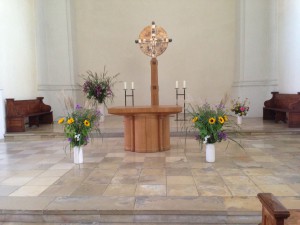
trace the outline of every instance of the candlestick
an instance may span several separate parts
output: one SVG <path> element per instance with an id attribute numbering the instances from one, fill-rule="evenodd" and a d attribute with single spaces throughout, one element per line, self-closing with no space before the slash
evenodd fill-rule
<path id="1" fill-rule="evenodd" d="M 127 84 L 128 83 L 124 82 L 124 87 L 125 91 L 127 88 Z"/>
<path id="2" fill-rule="evenodd" d="M 134 89 L 134 82 L 131 82 L 131 89 Z"/>
<path id="3" fill-rule="evenodd" d="M 183 84 L 183 88 L 186 88 L 186 81 L 184 79 Z"/>
<path id="4" fill-rule="evenodd" d="M 178 81 L 176 81 L 175 89 L 176 88 L 178 88 Z"/>

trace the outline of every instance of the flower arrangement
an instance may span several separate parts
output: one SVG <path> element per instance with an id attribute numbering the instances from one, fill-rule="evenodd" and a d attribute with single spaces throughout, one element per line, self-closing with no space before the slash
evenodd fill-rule
<path id="1" fill-rule="evenodd" d="M 107 72 L 104 66 L 104 70 L 101 75 L 99 75 L 95 72 L 94 74 L 90 69 L 87 73 L 88 74 L 87 78 L 82 78 L 85 80 L 83 86 L 83 91 L 88 99 L 92 99 L 101 104 L 102 103 L 106 104 L 106 100 L 108 99 L 113 102 L 114 94 L 112 90 L 113 87 L 117 81 L 117 76 L 119 76 L 119 73 L 111 77 L 107 76 Z"/>
<path id="2" fill-rule="evenodd" d="M 237 100 L 231 100 L 232 108 L 231 106 L 231 111 L 235 113 L 236 115 L 241 116 L 246 116 L 249 110 L 249 107 L 250 103 L 248 98 L 245 98 L 245 100 L 241 102 L 239 97 Z"/>
<path id="3" fill-rule="evenodd" d="M 88 143 L 90 136 L 91 132 L 94 130 L 100 131 L 97 125 L 100 118 L 101 113 L 100 112 L 95 110 L 96 109 L 90 109 L 84 108 L 79 105 L 76 105 L 75 109 L 71 109 L 67 107 L 68 111 L 69 111 L 67 116 L 63 117 L 58 120 L 58 124 L 62 124 L 64 127 L 64 131 L 65 135 L 68 139 L 71 149 L 75 146 L 80 146 L 85 145 Z"/>
<path id="4" fill-rule="evenodd" d="M 196 138 L 205 144 L 208 143 L 212 143 L 221 142 L 222 140 L 226 140 L 227 136 L 223 129 L 224 124 L 228 122 L 228 118 L 225 112 L 225 108 L 223 104 L 216 105 L 214 108 L 210 104 L 206 103 L 201 106 L 191 107 L 191 111 L 193 126 L 198 132 L 198 134 Z"/>

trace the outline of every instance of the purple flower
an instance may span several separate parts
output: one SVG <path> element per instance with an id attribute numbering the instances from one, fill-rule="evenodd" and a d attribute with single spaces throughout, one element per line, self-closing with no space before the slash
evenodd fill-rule
<path id="1" fill-rule="evenodd" d="M 71 142 L 72 140 L 72 138 L 68 138 L 68 141 Z"/>
<path id="2" fill-rule="evenodd" d="M 226 140 L 227 138 L 227 134 L 224 132 L 222 131 L 218 133 L 218 136 L 219 140 Z"/>
<path id="3" fill-rule="evenodd" d="M 78 104 L 76 104 L 76 109 L 81 109 L 82 107 Z"/>

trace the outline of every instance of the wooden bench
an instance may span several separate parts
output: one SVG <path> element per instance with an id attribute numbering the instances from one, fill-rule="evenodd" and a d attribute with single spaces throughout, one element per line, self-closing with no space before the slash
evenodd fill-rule
<path id="1" fill-rule="evenodd" d="M 272 193 L 259 193 L 257 196 L 260 201 L 262 204 L 262 223 L 261 221 L 260 225 L 299 225 L 300 223 L 300 209 L 289 210 L 284 207 Z"/>
<path id="2" fill-rule="evenodd" d="M 275 122 L 284 121 L 282 122 L 288 123 L 288 127 L 300 127 L 300 91 L 296 94 L 282 94 L 278 92 L 271 92 L 272 94 L 273 95 L 271 99 L 264 102 L 263 115 L 263 119 L 266 120 L 275 120 Z"/>
<path id="3" fill-rule="evenodd" d="M 25 132 L 25 123 L 28 117 L 29 128 L 34 125 L 39 126 L 39 124 L 53 124 L 53 115 L 51 110 L 51 106 L 47 105 L 43 103 L 43 97 L 37 97 L 36 99 L 22 100 L 6 99 L 6 132 Z"/>

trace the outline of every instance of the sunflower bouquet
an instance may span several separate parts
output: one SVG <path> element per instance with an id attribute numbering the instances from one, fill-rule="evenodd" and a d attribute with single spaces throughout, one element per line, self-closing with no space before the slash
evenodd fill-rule
<path id="1" fill-rule="evenodd" d="M 193 107 L 191 105 L 191 111 L 193 126 L 198 132 L 196 138 L 205 144 L 207 143 L 211 144 L 212 143 L 221 142 L 222 140 L 226 140 L 227 136 L 223 129 L 224 124 L 228 122 L 228 118 L 225 112 L 225 108 L 223 104 L 221 104 L 214 106 L 214 107 L 207 103 L 206 103 L 201 106 L 197 106 Z"/>
<path id="2" fill-rule="evenodd" d="M 96 109 L 89 109 L 79 106 L 81 105 L 76 105 L 76 107 L 67 111 L 69 111 L 67 116 L 63 117 L 58 120 L 58 124 L 62 124 L 64 127 L 64 132 L 66 137 L 67 137 L 70 144 L 70 147 L 86 145 L 88 142 L 92 131 L 95 130 L 99 131 L 98 124 L 101 114 L 100 112 L 95 110 Z"/>

